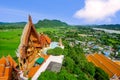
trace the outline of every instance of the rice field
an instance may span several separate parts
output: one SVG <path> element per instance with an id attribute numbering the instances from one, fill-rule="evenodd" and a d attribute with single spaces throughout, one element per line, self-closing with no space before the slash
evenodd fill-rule
<path id="1" fill-rule="evenodd" d="M 15 52 L 18 46 L 20 41 L 20 37 L 22 32 L 22 29 L 10 29 L 8 30 L 0 30 L 0 57 L 5 56 L 7 56 L 9 53 L 11 56 L 15 56 L 16 55 Z"/>

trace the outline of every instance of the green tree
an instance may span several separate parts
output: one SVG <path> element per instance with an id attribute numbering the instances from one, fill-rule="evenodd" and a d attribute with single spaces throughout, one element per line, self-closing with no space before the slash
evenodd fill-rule
<path id="1" fill-rule="evenodd" d="M 108 74 L 103 71 L 103 70 L 98 67 L 95 67 L 95 69 L 96 69 L 94 78 L 97 80 L 109 80 L 109 78 Z"/>
<path id="2" fill-rule="evenodd" d="M 87 76 L 85 74 L 79 67 L 80 66 L 75 66 L 74 71 L 73 73 L 77 75 L 77 79 L 80 80 L 88 80 Z"/>
<path id="3" fill-rule="evenodd" d="M 89 62 L 85 65 L 84 70 L 85 72 L 89 74 L 93 77 L 94 77 L 95 73 L 95 65 L 94 67 L 93 63 Z"/>
<path id="4" fill-rule="evenodd" d="M 58 72 L 58 80 L 77 80 L 77 77 L 76 79 L 75 75 L 72 74 L 67 72 L 68 71 L 64 69 L 63 68 L 59 74 Z"/>
<path id="5" fill-rule="evenodd" d="M 47 70 L 46 71 L 41 73 L 41 74 L 38 78 L 38 80 L 57 80 L 57 74 L 51 71 Z"/>
<path id="6" fill-rule="evenodd" d="M 69 71 L 67 72 L 71 72 L 71 74 L 74 70 L 74 68 L 75 62 L 73 61 L 74 60 L 69 57 L 66 57 L 64 60 L 63 66 L 65 66 L 65 68 Z"/>

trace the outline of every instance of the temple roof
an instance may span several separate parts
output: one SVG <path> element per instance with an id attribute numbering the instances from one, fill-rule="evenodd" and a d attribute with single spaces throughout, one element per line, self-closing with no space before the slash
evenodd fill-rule
<path id="1" fill-rule="evenodd" d="M 20 54 L 21 58 L 25 59 L 26 57 L 26 52 L 29 46 L 30 47 L 31 46 L 35 48 L 41 48 L 45 47 L 50 44 L 51 40 L 47 35 L 43 34 L 39 34 L 37 33 L 33 23 L 32 22 L 31 16 L 29 16 L 28 22 L 25 27 L 22 34 L 21 39 L 21 41 L 19 47 L 19 51 L 18 51 Z"/>
<path id="2" fill-rule="evenodd" d="M 21 57 L 24 58 L 26 57 L 26 49 L 29 45 L 30 41 L 32 43 L 34 41 L 36 41 L 38 44 L 40 42 L 39 37 L 39 35 L 36 31 L 34 26 L 32 22 L 31 16 L 29 16 L 28 21 L 28 22 L 25 26 L 21 37 L 21 41 L 19 47 L 19 52 Z M 41 45 L 36 45 L 39 46 Z M 35 45 L 34 43 L 33 45 Z"/>
<path id="3" fill-rule="evenodd" d="M 24 29 L 21 37 L 21 41 L 20 45 L 22 45 L 27 46 L 28 44 L 29 38 L 31 34 L 31 32 L 33 32 L 35 37 L 39 40 L 39 36 L 35 29 L 35 28 L 32 22 L 31 16 L 29 15 L 28 23 L 26 25 Z"/>

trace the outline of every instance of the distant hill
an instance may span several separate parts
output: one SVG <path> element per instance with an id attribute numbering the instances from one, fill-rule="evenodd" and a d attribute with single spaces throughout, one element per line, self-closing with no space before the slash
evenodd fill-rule
<path id="1" fill-rule="evenodd" d="M 13 28 L 11 29 L 19 28 L 23 28 L 25 26 L 26 22 L 16 22 L 12 23 L 4 22 L 0 22 L 0 29 L 9 29 Z"/>
<path id="2" fill-rule="evenodd" d="M 36 25 L 36 27 L 59 27 L 68 26 L 68 24 L 59 20 L 51 20 L 45 19 L 43 20 L 39 20 Z"/>
<path id="3" fill-rule="evenodd" d="M 91 27 L 102 28 L 114 30 L 120 30 L 120 24 L 108 24 L 110 25 L 104 24 L 106 25 L 95 25 Z"/>
<path id="4" fill-rule="evenodd" d="M 114 30 L 120 30 L 120 24 L 106 24 L 102 25 L 88 25 L 88 27 L 99 28 L 109 29 Z"/>
<path id="5" fill-rule="evenodd" d="M 16 25 L 21 24 L 19 25 L 23 24 L 26 24 L 26 22 L 16 22 L 12 23 L 4 22 L 0 22 L 0 25 Z"/>
<path id="6" fill-rule="evenodd" d="M 101 28 L 114 30 L 120 30 L 120 24 L 105 24 L 101 25 L 75 25 L 75 27 L 82 28 L 80 27 L 85 28 Z"/>

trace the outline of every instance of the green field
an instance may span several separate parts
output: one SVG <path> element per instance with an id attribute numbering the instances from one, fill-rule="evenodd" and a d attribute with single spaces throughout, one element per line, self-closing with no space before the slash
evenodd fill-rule
<path id="1" fill-rule="evenodd" d="M 7 56 L 9 54 L 14 57 L 15 56 L 16 56 L 15 52 L 17 49 L 19 45 L 22 32 L 23 29 L 9 29 L 5 30 L 0 30 L 0 57 L 5 56 Z M 37 32 L 54 31 L 60 30 L 57 28 L 40 28 L 36 30 L 38 31 Z"/>
<path id="2" fill-rule="evenodd" d="M 12 56 L 15 56 L 15 52 L 18 47 L 20 40 L 20 38 L 22 31 L 21 29 L 10 29 L 6 30 L 0 30 L 0 57 L 4 55 L 5 56 L 9 54 Z"/>

